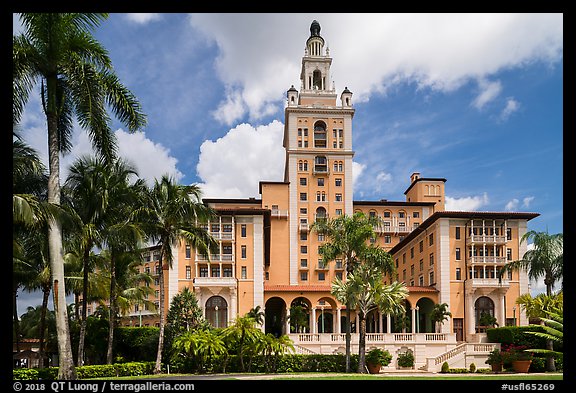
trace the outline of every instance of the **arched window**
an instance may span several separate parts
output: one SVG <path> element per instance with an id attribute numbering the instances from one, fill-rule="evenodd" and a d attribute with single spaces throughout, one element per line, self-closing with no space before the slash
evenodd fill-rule
<path id="1" fill-rule="evenodd" d="M 303 171 L 307 172 L 308 170 L 308 161 L 306 160 L 304 160 L 303 165 Z"/>
<path id="2" fill-rule="evenodd" d="M 317 148 L 326 148 L 327 146 L 327 140 L 326 125 L 323 121 L 319 121 L 315 123 L 314 128 L 314 147 Z"/>
<path id="3" fill-rule="evenodd" d="M 317 173 L 328 173 L 328 169 L 327 160 L 325 156 L 317 156 L 315 157 L 314 166 L 314 172 Z"/>
<path id="4" fill-rule="evenodd" d="M 206 319 L 212 326 L 216 328 L 227 327 L 227 302 L 223 297 L 219 296 L 210 297 L 206 303 L 205 311 Z"/>
<path id="5" fill-rule="evenodd" d="M 298 169 L 299 171 L 303 171 L 303 162 L 301 159 L 298 163 Z"/>
<path id="6" fill-rule="evenodd" d="M 327 213 L 325 208 L 323 207 L 318 207 L 316 210 L 316 220 L 323 220 L 327 218 Z"/>
<path id="7" fill-rule="evenodd" d="M 476 300 L 475 304 L 475 308 L 476 326 L 480 325 L 479 321 L 482 315 L 483 314 L 487 314 L 493 317 L 495 312 L 494 307 L 494 302 L 489 297 L 485 296 L 481 296 Z"/>

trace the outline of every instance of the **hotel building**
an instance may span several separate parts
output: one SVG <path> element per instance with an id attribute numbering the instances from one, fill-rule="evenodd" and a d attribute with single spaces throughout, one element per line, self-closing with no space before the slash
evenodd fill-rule
<path id="1" fill-rule="evenodd" d="M 283 144 L 286 151 L 284 181 L 260 181 L 259 187 L 260 198 L 234 199 L 203 199 L 219 215 L 205 227 L 219 243 L 219 252 L 206 258 L 184 243 L 173 249 L 173 267 L 165 273 L 166 311 L 171 298 L 186 286 L 193 290 L 206 318 L 214 326 L 223 328 L 258 305 L 265 313 L 264 332 L 290 335 L 299 353 L 344 353 L 346 308 L 330 294 L 331 281 L 346 274 L 342 259 L 324 265 L 317 248 L 329 239 L 309 229 L 315 220 L 362 212 L 381 221 L 370 242 L 380 245 L 392 255 L 397 272 L 395 277 L 387 277 L 388 283 L 395 280 L 404 282 L 409 290 L 406 306 L 406 318 L 397 318 L 377 312 L 369 313 L 367 320 L 367 349 L 377 346 L 387 349 L 396 357 L 399 352 L 413 350 L 418 368 L 437 371 L 445 360 L 453 367 L 466 367 L 473 361 L 479 368 L 494 344 L 486 343 L 485 327 L 479 324 L 481 312 L 495 316 L 499 326 L 527 324 L 526 315 L 514 305 L 518 296 L 529 292 L 529 280 L 524 272 L 515 272 L 499 279 L 499 270 L 509 261 L 521 259 L 527 246 L 518 240 L 527 232 L 528 221 L 536 217 L 538 213 L 445 211 L 445 179 L 413 173 L 409 176 L 404 201 L 361 201 L 353 199 L 352 162 L 354 155 L 352 140 L 354 109 L 351 92 L 346 88 L 338 95 L 331 83 L 330 69 L 332 61 L 316 20 L 311 25 L 302 62 L 299 90 L 293 86 L 288 89 Z M 137 307 L 126 319 L 125 325 L 156 324 L 159 316 Z M 431 307 L 438 303 L 446 303 L 452 316 L 437 329 L 430 320 Z M 297 304 L 304 308 L 308 319 L 297 328 L 290 318 L 291 307 Z M 153 272 L 158 268 L 156 249 L 152 248 L 145 255 L 144 269 Z M 352 351 L 357 352 L 356 314 L 352 312 Z"/>

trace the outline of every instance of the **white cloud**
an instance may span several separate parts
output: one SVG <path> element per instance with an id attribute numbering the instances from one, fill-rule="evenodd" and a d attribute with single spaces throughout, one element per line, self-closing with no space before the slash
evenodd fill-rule
<path id="1" fill-rule="evenodd" d="M 532 196 L 530 196 L 523 198 L 522 208 L 523 207 L 528 208 L 533 200 L 536 198 Z"/>
<path id="2" fill-rule="evenodd" d="M 353 190 L 360 183 L 359 179 L 366 167 L 366 166 L 367 165 L 352 161 L 352 172 Z"/>
<path id="3" fill-rule="evenodd" d="M 518 209 L 519 201 L 517 198 L 515 198 L 511 200 L 505 205 L 505 210 L 508 211 L 514 211 Z"/>
<path id="4" fill-rule="evenodd" d="M 517 111 L 520 107 L 520 103 L 516 100 L 515 99 L 511 97 L 507 99 L 505 108 L 502 111 L 500 115 L 500 120 L 504 120 L 508 119 L 511 114 Z"/>
<path id="5" fill-rule="evenodd" d="M 126 17 L 129 21 L 139 24 L 145 24 L 149 22 L 154 21 L 161 19 L 161 14 L 155 13 L 128 13 L 127 12 Z"/>
<path id="6" fill-rule="evenodd" d="M 473 102 L 473 106 L 479 110 L 483 108 L 486 104 L 493 100 L 499 95 L 502 90 L 502 84 L 498 81 L 492 82 L 482 79 L 478 83 L 481 91 Z"/>
<path id="7" fill-rule="evenodd" d="M 446 195 L 445 202 L 445 209 L 448 211 L 475 211 L 483 206 L 487 205 L 489 201 L 487 193 L 482 194 L 484 195 L 478 196 L 471 196 L 459 198 L 453 198 Z"/>
<path id="8" fill-rule="evenodd" d="M 354 94 L 355 102 L 367 101 L 372 93 L 383 93 L 396 83 L 413 82 L 421 88 L 429 88 L 440 91 L 451 91 L 471 81 L 486 81 L 498 71 L 519 67 L 538 61 L 553 63 L 561 59 L 563 50 L 563 17 L 561 13 L 508 14 L 504 13 L 426 14 L 331 13 L 325 14 L 265 14 L 199 13 L 190 16 L 191 25 L 217 44 L 220 52 L 215 65 L 219 76 L 227 87 L 229 97 L 222 102 L 221 111 L 242 96 L 242 110 L 254 119 L 264 116 L 267 105 L 278 106 L 285 98 L 285 92 L 292 85 L 299 89 L 300 83 L 298 77 L 310 24 L 315 19 L 320 22 L 322 35 L 334 59 L 330 83 L 335 82 L 337 93 L 347 86 Z M 486 82 L 474 104 L 481 108 L 500 94 L 505 88 L 498 82 Z M 509 111 L 515 110 L 513 101 L 509 101 Z M 239 119 L 239 113 L 235 112 L 233 116 Z"/>
<path id="9" fill-rule="evenodd" d="M 215 141 L 205 140 L 200 147 L 200 154 L 196 172 L 203 182 L 199 184 L 204 198 L 239 198 L 254 197 L 258 195 L 258 186 L 260 181 L 282 181 L 283 177 L 285 153 L 282 143 L 284 125 L 280 122 L 275 120 L 268 124 L 256 127 L 245 123 L 239 125 L 232 129 L 224 136 Z"/>

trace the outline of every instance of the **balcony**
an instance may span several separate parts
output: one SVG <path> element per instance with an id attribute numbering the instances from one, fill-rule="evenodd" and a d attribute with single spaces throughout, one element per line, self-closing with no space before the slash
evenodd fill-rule
<path id="1" fill-rule="evenodd" d="M 271 217 L 274 218 L 286 218 L 289 216 L 289 212 L 288 210 L 272 209 L 271 210 Z"/>
<path id="2" fill-rule="evenodd" d="M 471 288 L 475 289 L 484 288 L 494 288 L 492 289 L 501 288 L 510 288 L 510 281 L 506 279 L 499 280 L 498 278 L 473 278 L 468 281 L 471 286 Z"/>
<path id="3" fill-rule="evenodd" d="M 302 221 L 299 225 L 299 231 L 302 232 L 308 232 L 309 230 L 309 224 L 307 223 L 302 223 Z"/>
<path id="4" fill-rule="evenodd" d="M 507 260 L 505 256 L 473 256 L 469 258 L 469 263 L 472 264 L 505 264 Z"/>
<path id="5" fill-rule="evenodd" d="M 233 232 L 210 232 L 210 235 L 216 240 L 232 240 L 234 237 Z"/>
<path id="6" fill-rule="evenodd" d="M 204 255 L 196 254 L 195 261 L 199 262 L 203 261 L 216 262 L 231 262 L 235 261 L 235 257 L 234 254 L 211 254 L 209 259 L 205 256 Z"/>
<path id="7" fill-rule="evenodd" d="M 320 271 L 320 270 L 322 271 L 329 270 L 329 265 L 327 264 L 317 264 L 316 269 L 314 270 Z"/>
<path id="8" fill-rule="evenodd" d="M 505 244 L 506 242 L 506 236 L 500 235 L 470 235 L 469 234 L 468 239 L 471 243 L 476 243 Z"/>
<path id="9" fill-rule="evenodd" d="M 327 165 L 315 164 L 313 170 L 313 174 L 316 175 L 328 175 L 329 173 L 329 169 Z"/>
<path id="10" fill-rule="evenodd" d="M 232 277 L 194 277 L 194 286 L 213 287 L 219 287 L 223 286 L 230 287 L 236 287 L 236 279 Z"/>

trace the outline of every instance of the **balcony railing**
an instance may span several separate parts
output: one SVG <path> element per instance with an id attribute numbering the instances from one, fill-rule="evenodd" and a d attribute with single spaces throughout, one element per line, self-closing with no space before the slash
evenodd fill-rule
<path id="1" fill-rule="evenodd" d="M 219 262 L 226 261 L 228 262 L 236 260 L 234 254 L 211 254 L 209 259 L 205 256 L 200 254 L 196 254 L 195 262 L 196 261 L 202 261 Z"/>
<path id="2" fill-rule="evenodd" d="M 284 218 L 289 216 L 289 212 L 288 210 L 272 209 L 271 210 L 271 216 L 273 217 L 280 218 Z"/>
<path id="3" fill-rule="evenodd" d="M 503 279 L 501 280 L 497 278 L 473 278 L 469 280 L 472 288 L 482 288 L 480 287 L 489 288 L 509 288 L 511 282 L 507 279 Z"/>
<path id="4" fill-rule="evenodd" d="M 210 232 L 210 235 L 216 240 L 232 240 L 234 237 L 233 232 Z"/>
<path id="5" fill-rule="evenodd" d="M 479 263 L 502 264 L 506 263 L 507 260 L 505 256 L 473 256 L 469 258 L 470 263 L 474 263 L 472 264 Z"/>
<path id="6" fill-rule="evenodd" d="M 307 223 L 301 223 L 300 222 L 299 227 L 300 232 L 307 232 L 309 229 L 309 224 Z"/>
<path id="7" fill-rule="evenodd" d="M 506 236 L 500 235 L 469 235 L 468 238 L 470 242 L 475 243 L 491 243 L 502 244 L 506 243 Z"/>

